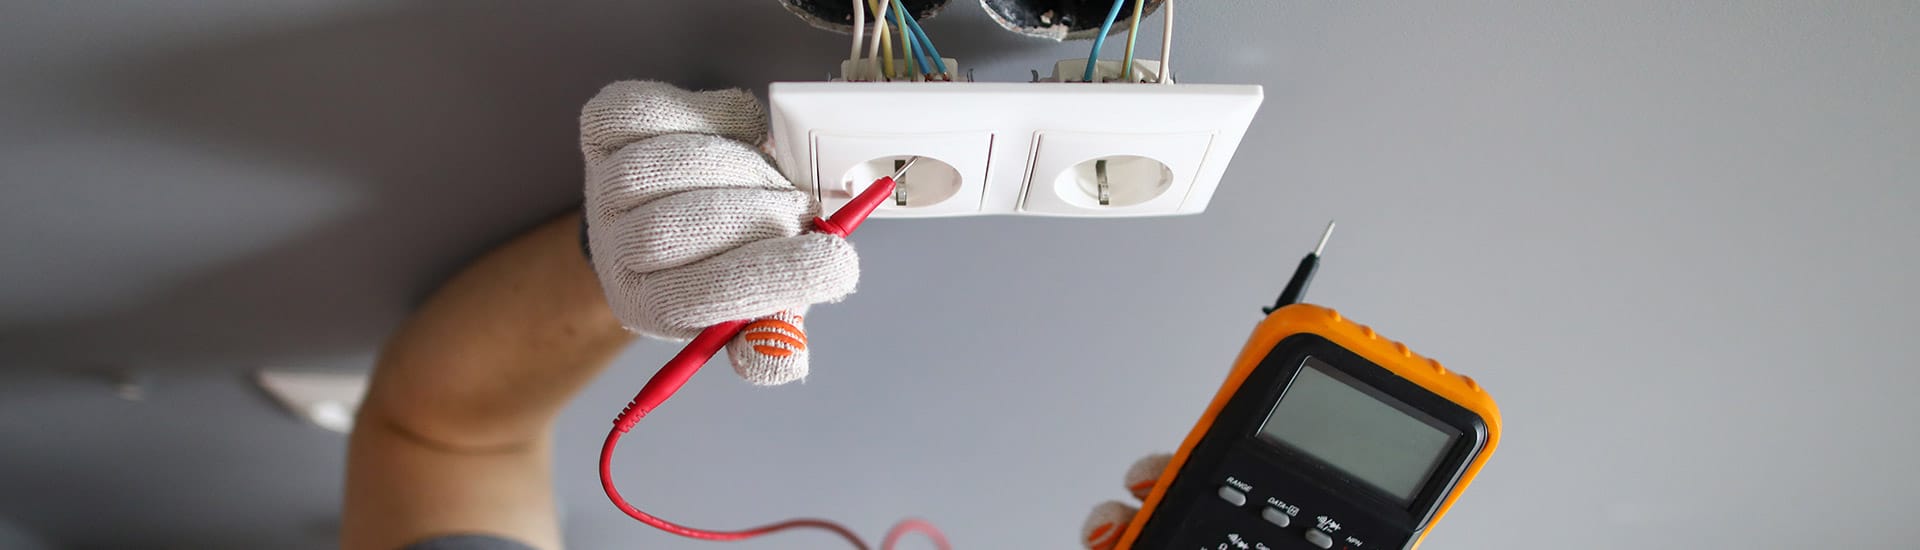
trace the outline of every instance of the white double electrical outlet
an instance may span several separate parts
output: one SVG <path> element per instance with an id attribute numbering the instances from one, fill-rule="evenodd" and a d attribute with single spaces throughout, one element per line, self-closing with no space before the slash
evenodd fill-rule
<path id="1" fill-rule="evenodd" d="M 823 82 L 772 84 L 771 91 L 775 156 L 781 169 L 802 188 L 813 192 L 829 213 L 910 157 L 922 158 L 901 178 L 901 191 L 875 211 L 875 217 L 925 217 L 1000 214 L 1093 217 L 1174 215 L 1204 212 L 1262 99 L 1261 87 L 1248 85 L 1033 83 Z"/>

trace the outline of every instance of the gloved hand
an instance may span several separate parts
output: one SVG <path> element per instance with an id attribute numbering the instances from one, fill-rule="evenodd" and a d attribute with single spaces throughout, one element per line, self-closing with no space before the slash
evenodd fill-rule
<path id="1" fill-rule="evenodd" d="M 729 320 L 756 319 L 728 345 L 728 355 L 740 377 L 759 385 L 777 385 L 804 378 L 808 372 L 808 348 L 801 317 L 810 304 L 839 301 L 854 290 L 858 280 L 858 259 L 852 247 L 840 237 L 809 231 L 818 206 L 771 166 L 759 147 L 766 139 L 768 123 L 764 108 L 745 90 L 690 92 L 664 83 L 629 81 L 610 84 L 584 106 L 581 116 L 581 146 L 586 160 L 585 215 L 589 253 L 612 310 L 627 329 L 655 338 L 687 340 L 709 325 Z"/>
<path id="2" fill-rule="evenodd" d="M 1117 501 L 1107 501 L 1093 508 L 1083 526 L 1082 541 L 1089 550 L 1112 550 L 1139 510 L 1136 506 Z M 1171 454 L 1154 454 L 1140 459 L 1129 468 L 1125 476 L 1125 486 L 1135 499 L 1144 500 L 1150 493 L 1172 458 Z"/>

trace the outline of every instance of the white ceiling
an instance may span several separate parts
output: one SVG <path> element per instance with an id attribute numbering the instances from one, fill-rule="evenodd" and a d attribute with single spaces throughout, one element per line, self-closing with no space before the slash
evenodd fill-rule
<path id="1" fill-rule="evenodd" d="M 815 312 L 816 374 L 803 386 L 761 390 L 709 371 L 639 429 L 619 467 L 641 504 L 686 523 L 726 527 L 802 514 L 827 514 L 874 534 L 902 514 L 935 519 L 962 548 L 1071 548 L 1087 507 L 1122 494 L 1118 477 L 1135 456 L 1177 445 L 1265 303 L 1329 217 L 1342 222 L 1312 296 L 1476 377 L 1500 400 L 1507 426 L 1502 448 L 1425 549 L 1906 548 L 1920 531 L 1905 513 L 1920 484 L 1912 335 L 1920 281 L 1920 8 L 1910 2 L 1569 3 L 1442 4 L 1264 2 L 1181 2 L 1176 67 L 1183 81 L 1264 84 L 1268 99 L 1207 214 L 1125 222 L 996 218 L 878 222 L 857 237 L 867 272 L 859 295 Z M 375 343 L 434 282 L 483 248 L 577 201 L 574 110 L 604 82 L 637 76 L 708 87 L 824 78 L 847 46 L 766 0 L 687 2 L 367 2 L 32 3 L 6 7 L 0 33 L 0 516 L 56 546 L 88 548 L 329 548 L 337 504 L 342 440 L 284 415 L 242 375 L 261 366 L 364 370 Z M 642 343 L 566 413 L 557 476 L 572 541 L 580 548 L 690 546 L 631 523 L 603 502 L 589 464 L 606 423 L 673 346 Z M 1086 50 L 1006 34 L 964 0 L 924 26 L 983 80 L 1014 81 Z M 118 401 L 102 372 L 128 369 L 149 382 L 146 401 Z M 740 548 L 838 548 L 828 537 L 794 535 Z"/>

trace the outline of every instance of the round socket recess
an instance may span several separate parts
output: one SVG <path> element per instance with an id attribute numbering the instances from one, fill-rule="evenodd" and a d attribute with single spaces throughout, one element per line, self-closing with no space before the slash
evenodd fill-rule
<path id="1" fill-rule="evenodd" d="M 962 188 L 962 176 L 954 166 L 938 159 L 923 156 L 909 168 L 905 174 L 896 181 L 896 191 L 891 199 L 882 203 L 882 208 L 923 208 L 940 204 L 954 198 Z M 856 188 L 864 190 L 866 186 L 882 177 L 892 176 L 911 156 L 890 156 L 875 159 L 854 165 L 842 179 L 843 189 L 851 195 Z"/>
<path id="2" fill-rule="evenodd" d="M 1063 201 L 1084 208 L 1121 207 L 1138 205 L 1155 199 L 1166 193 L 1172 186 L 1174 176 L 1172 170 L 1164 163 L 1148 157 L 1129 155 L 1120 155 L 1093 159 L 1081 162 L 1060 173 L 1055 179 L 1055 191 Z"/>

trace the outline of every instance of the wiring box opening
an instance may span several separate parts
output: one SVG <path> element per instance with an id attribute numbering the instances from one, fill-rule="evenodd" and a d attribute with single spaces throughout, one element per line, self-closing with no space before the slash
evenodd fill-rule
<path id="1" fill-rule="evenodd" d="M 991 17 L 1005 29 L 1021 34 L 1060 41 L 1092 38 L 1098 32 L 1114 3 L 1109 0 L 980 0 L 983 6 Z M 1146 0 L 1143 17 L 1154 13 L 1164 4 L 1164 0 Z M 1133 1 L 1128 1 L 1121 7 L 1120 18 L 1131 18 L 1133 14 Z"/>
<path id="2" fill-rule="evenodd" d="M 788 10 L 809 23 L 812 27 L 839 33 L 848 33 L 853 30 L 855 21 L 851 3 L 845 0 L 781 0 L 780 3 Z M 951 0 L 899 0 L 915 20 L 924 20 L 940 13 L 949 5 Z M 869 9 L 865 15 L 870 24 L 874 19 L 875 12 Z"/>

